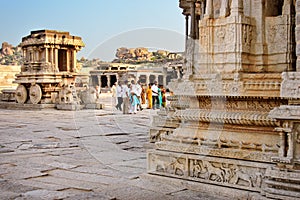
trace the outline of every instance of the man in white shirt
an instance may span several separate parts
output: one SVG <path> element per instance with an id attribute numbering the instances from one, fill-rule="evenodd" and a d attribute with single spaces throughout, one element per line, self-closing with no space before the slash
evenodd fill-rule
<path id="1" fill-rule="evenodd" d="M 158 90 L 157 81 L 154 81 L 154 83 L 151 88 L 152 92 L 152 103 L 154 111 L 155 109 L 156 108 L 158 103 L 159 103 L 158 96 Z"/>
<path id="2" fill-rule="evenodd" d="M 117 91 L 116 90 L 117 82 L 115 82 L 112 87 L 111 89 L 112 97 L 112 102 L 114 106 L 116 106 L 118 102 L 117 99 Z"/>
<path id="3" fill-rule="evenodd" d="M 122 107 L 121 106 L 123 102 L 123 90 L 122 86 L 120 82 L 118 82 L 118 84 L 116 88 L 116 92 L 117 102 L 116 109 L 122 111 Z"/>
<path id="4" fill-rule="evenodd" d="M 129 89 L 127 83 L 128 85 L 128 81 L 126 80 L 122 86 L 122 90 L 123 106 L 123 114 L 128 114 L 129 112 Z"/>

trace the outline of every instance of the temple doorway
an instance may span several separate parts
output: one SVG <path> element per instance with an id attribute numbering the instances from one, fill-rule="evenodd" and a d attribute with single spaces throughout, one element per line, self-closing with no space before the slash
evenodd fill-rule
<path id="1" fill-rule="evenodd" d="M 59 49 L 58 52 L 58 67 L 60 72 L 65 71 L 69 70 L 68 69 L 67 66 L 67 50 Z"/>

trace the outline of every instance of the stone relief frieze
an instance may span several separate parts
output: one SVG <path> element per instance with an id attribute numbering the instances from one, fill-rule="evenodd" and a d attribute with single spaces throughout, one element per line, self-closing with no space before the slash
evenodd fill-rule
<path id="1" fill-rule="evenodd" d="M 231 165 L 222 163 L 212 162 L 206 160 L 202 160 L 190 159 L 189 162 L 189 176 L 196 178 L 203 179 L 216 182 L 225 183 L 244 186 L 249 187 L 254 187 L 261 188 L 263 172 L 259 172 L 253 173 L 254 169 L 252 172 L 248 173 L 249 169 L 247 170 L 246 168 L 232 164 Z"/>
<path id="2" fill-rule="evenodd" d="M 278 107 L 282 104 L 287 103 L 284 101 L 269 100 L 255 99 L 241 99 L 223 98 L 203 97 L 199 96 L 198 98 L 199 102 L 199 108 L 208 110 L 215 109 L 223 109 L 227 111 L 240 110 L 249 111 L 253 111 L 258 110 L 261 112 L 268 112 L 276 107 Z"/>
<path id="3" fill-rule="evenodd" d="M 150 162 L 150 168 L 149 170 L 153 173 L 167 174 L 196 181 L 203 182 L 208 182 L 225 185 L 230 185 L 233 187 L 243 188 L 252 190 L 257 191 L 261 188 L 265 172 L 266 169 L 259 167 L 252 166 L 252 167 L 241 165 L 243 164 L 232 164 L 221 162 L 202 159 L 189 158 L 172 156 L 165 156 L 150 154 L 148 158 Z"/>

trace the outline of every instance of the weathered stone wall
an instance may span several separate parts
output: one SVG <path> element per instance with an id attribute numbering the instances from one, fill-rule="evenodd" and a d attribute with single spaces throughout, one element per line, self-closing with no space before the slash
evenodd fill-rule
<path id="1" fill-rule="evenodd" d="M 238 195 L 241 188 L 252 193 L 246 198 L 251 198 L 258 194 L 263 198 L 289 199 L 300 198 L 300 188 L 299 135 L 300 76 L 296 70 L 296 54 L 295 49 L 297 40 L 297 55 L 299 55 L 299 38 L 295 38 L 295 8 L 294 1 L 286 0 L 233 0 L 229 1 L 209 0 L 180 0 L 180 7 L 184 9 L 183 14 L 188 15 L 191 30 L 186 45 L 186 62 L 183 67 L 184 71 L 183 79 L 174 82 L 170 87 L 174 94 L 170 99 L 170 107 L 160 113 L 154 118 L 152 127 L 150 131 L 150 138 L 156 145 L 156 149 L 148 153 L 148 172 L 152 174 L 179 178 L 189 181 L 218 185 L 226 194 L 226 187 L 236 188 Z"/>
<path id="2" fill-rule="evenodd" d="M 21 66 L 16 66 L 0 65 L 0 91 L 4 89 L 16 89 L 17 85 L 12 82 L 15 80 L 15 75 L 21 72 Z"/>

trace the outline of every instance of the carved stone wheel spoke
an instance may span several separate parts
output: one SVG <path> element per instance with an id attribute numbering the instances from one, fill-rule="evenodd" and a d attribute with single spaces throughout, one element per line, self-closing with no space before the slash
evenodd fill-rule
<path id="1" fill-rule="evenodd" d="M 33 85 L 30 88 L 29 92 L 30 100 L 32 104 L 38 104 L 41 100 L 42 96 L 42 92 L 41 87 L 37 84 Z"/>
<path id="2" fill-rule="evenodd" d="M 19 85 L 16 90 L 16 92 L 15 97 L 17 102 L 22 104 L 26 102 L 28 98 L 28 95 L 26 87 L 23 85 Z"/>

